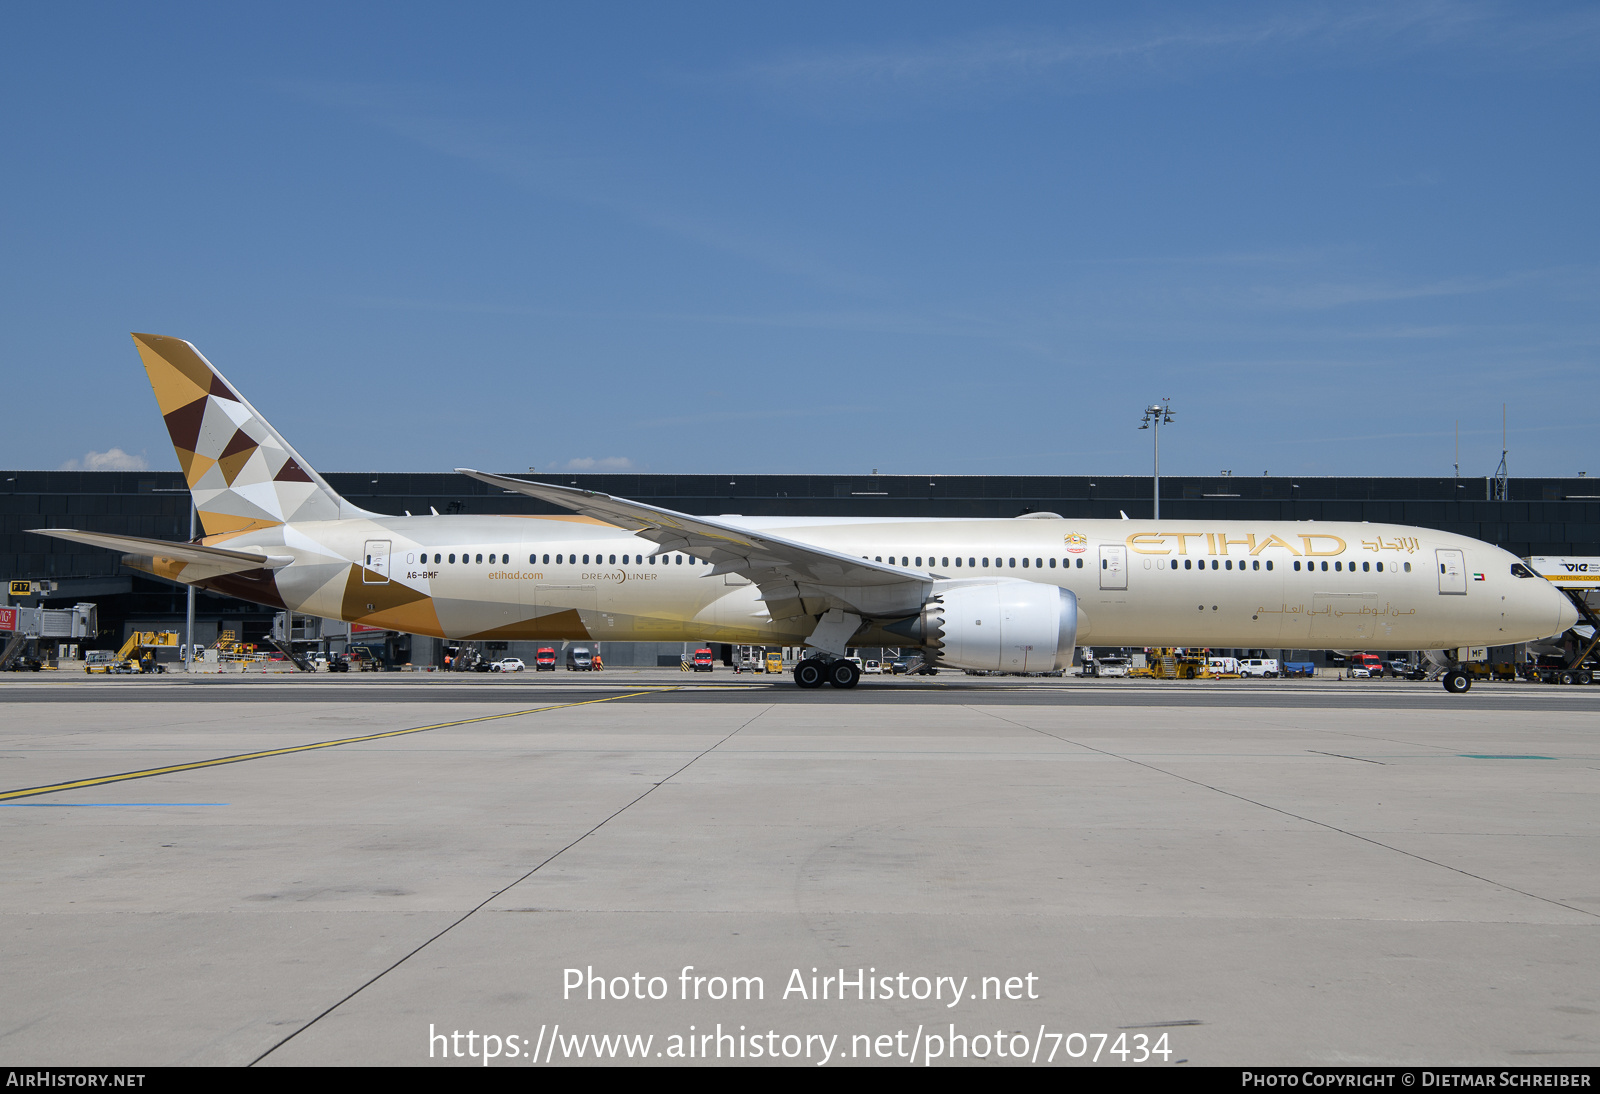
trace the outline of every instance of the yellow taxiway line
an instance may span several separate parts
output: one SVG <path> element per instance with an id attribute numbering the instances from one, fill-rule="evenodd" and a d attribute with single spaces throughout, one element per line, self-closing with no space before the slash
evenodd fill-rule
<path id="1" fill-rule="evenodd" d="M 235 755 L 47 785 L 0 792 L 0 801 L 102 785 L 265 758 L 384 739 L 434 730 L 612 701 L 620 699 L 660 693 L 658 689 L 529 709 L 374 734 Z"/>

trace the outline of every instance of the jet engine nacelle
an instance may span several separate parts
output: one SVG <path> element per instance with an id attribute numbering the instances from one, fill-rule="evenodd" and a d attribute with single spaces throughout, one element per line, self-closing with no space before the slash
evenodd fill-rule
<path id="1" fill-rule="evenodd" d="M 923 611 L 926 645 L 939 664 L 968 669 L 1013 672 L 1047 672 L 1070 667 L 1078 626 L 1076 594 L 1050 585 L 1018 581 L 960 585 L 939 590 Z"/>

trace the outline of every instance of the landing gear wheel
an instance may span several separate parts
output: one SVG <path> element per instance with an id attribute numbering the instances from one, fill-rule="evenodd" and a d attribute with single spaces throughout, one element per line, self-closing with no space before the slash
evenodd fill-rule
<path id="1" fill-rule="evenodd" d="M 822 686 L 826 678 L 826 666 L 822 661 L 812 658 L 799 661 L 793 671 L 794 678 L 798 687 L 805 689 L 813 689 Z"/>
<path id="2" fill-rule="evenodd" d="M 1449 692 L 1455 694 L 1465 693 L 1471 686 L 1471 679 L 1465 672 L 1458 670 L 1452 670 L 1443 675 L 1443 687 Z"/>
<path id="3" fill-rule="evenodd" d="M 846 689 L 853 688 L 860 681 L 860 670 L 850 660 L 838 660 L 828 664 L 826 671 L 827 681 L 833 686 L 840 689 Z"/>

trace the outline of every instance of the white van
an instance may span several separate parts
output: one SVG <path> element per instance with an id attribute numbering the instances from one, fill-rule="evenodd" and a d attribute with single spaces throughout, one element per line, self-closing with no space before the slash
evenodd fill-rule
<path id="1" fill-rule="evenodd" d="M 1258 677 L 1275 678 L 1281 675 L 1278 659 L 1258 659 L 1241 659 L 1238 670 L 1244 677 Z"/>
<path id="2" fill-rule="evenodd" d="M 1096 665 L 1096 675 L 1103 677 L 1128 677 L 1131 667 L 1130 658 L 1115 656 L 1097 658 Z"/>
<path id="3" fill-rule="evenodd" d="M 1208 670 L 1214 674 L 1239 674 L 1241 669 L 1239 660 L 1235 658 L 1214 656 L 1208 658 Z"/>

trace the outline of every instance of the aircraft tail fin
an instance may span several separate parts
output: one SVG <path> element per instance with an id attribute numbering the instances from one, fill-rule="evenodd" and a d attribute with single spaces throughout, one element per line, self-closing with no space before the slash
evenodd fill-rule
<path id="1" fill-rule="evenodd" d="M 207 536 L 248 531 L 295 521 L 325 520 L 362 515 L 364 511 L 344 500 L 216 370 L 191 343 L 175 338 L 135 332 L 134 337 Z"/>

